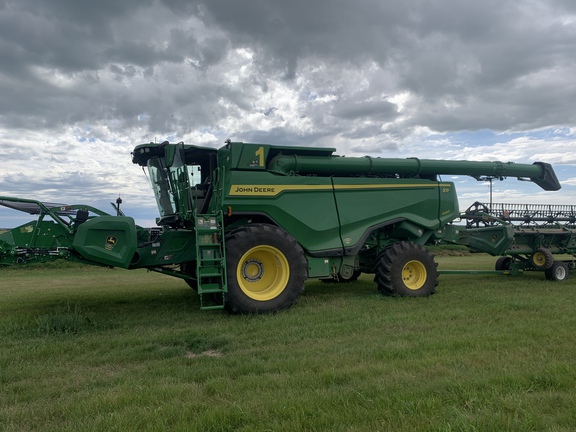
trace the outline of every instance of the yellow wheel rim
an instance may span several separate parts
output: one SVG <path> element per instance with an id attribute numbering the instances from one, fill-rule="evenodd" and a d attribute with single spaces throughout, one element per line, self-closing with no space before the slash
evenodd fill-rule
<path id="1" fill-rule="evenodd" d="M 536 252 L 532 257 L 533 264 L 536 266 L 542 266 L 544 265 L 546 261 L 546 257 L 544 253 L 540 252 Z"/>
<path id="2" fill-rule="evenodd" d="M 273 299 L 282 293 L 288 282 L 290 274 L 290 268 L 287 260 L 283 253 L 271 246 L 266 245 L 262 245 L 251 248 L 241 258 L 237 267 L 236 275 L 240 288 L 246 295 L 252 299 L 260 301 L 265 301 Z"/>
<path id="3" fill-rule="evenodd" d="M 408 289 L 413 290 L 417 290 L 423 287 L 427 279 L 427 272 L 425 267 L 422 262 L 415 260 L 411 260 L 405 264 L 402 270 L 402 278 L 405 285 Z"/>

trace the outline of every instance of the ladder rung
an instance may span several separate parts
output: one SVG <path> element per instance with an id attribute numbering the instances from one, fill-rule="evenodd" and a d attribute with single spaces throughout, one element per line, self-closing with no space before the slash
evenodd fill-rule
<path id="1" fill-rule="evenodd" d="M 225 292 L 219 284 L 204 284 L 199 286 L 199 293 L 202 294 L 210 294 L 223 293 Z"/>
<path id="2" fill-rule="evenodd" d="M 219 310 L 224 309 L 224 305 L 223 304 L 221 305 L 217 305 L 203 306 L 202 304 L 201 309 L 202 310 Z"/>
<path id="3" fill-rule="evenodd" d="M 199 260 L 202 262 L 207 262 L 222 261 L 222 256 L 221 258 L 220 254 L 216 255 L 210 254 L 200 254 L 199 256 Z"/>
<path id="4" fill-rule="evenodd" d="M 201 268 L 200 277 L 218 277 L 222 275 L 222 273 L 221 272 L 217 270 L 211 271 L 209 269 L 205 269 Z"/>
<path id="5" fill-rule="evenodd" d="M 221 265 L 219 266 L 218 264 L 222 264 L 223 261 L 225 261 L 221 258 L 210 258 L 208 259 L 200 259 L 199 261 L 202 263 L 212 263 L 212 266 L 210 267 L 218 266 L 216 267 L 221 267 Z"/>

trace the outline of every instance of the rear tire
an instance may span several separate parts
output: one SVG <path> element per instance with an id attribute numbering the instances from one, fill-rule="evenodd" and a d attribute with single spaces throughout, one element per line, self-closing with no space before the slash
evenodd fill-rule
<path id="1" fill-rule="evenodd" d="M 251 224 L 233 231 L 226 237 L 227 272 L 228 292 L 226 298 L 226 308 L 233 313 L 268 313 L 288 308 L 297 302 L 304 289 L 304 283 L 307 277 L 307 263 L 302 249 L 296 240 L 285 231 L 275 226 L 267 224 Z"/>
<path id="2" fill-rule="evenodd" d="M 426 297 L 434 293 L 438 280 L 437 264 L 431 254 L 420 245 L 411 242 L 404 241 L 394 244 L 385 249 L 378 257 L 375 272 L 375 278 L 379 291 L 386 295 L 394 296 L 419 297 Z"/>
<path id="3" fill-rule="evenodd" d="M 569 268 L 567 264 L 561 261 L 554 261 L 552 265 L 549 269 L 545 270 L 545 275 L 546 279 L 552 281 L 557 282 L 561 282 L 567 279 L 569 275 Z"/>

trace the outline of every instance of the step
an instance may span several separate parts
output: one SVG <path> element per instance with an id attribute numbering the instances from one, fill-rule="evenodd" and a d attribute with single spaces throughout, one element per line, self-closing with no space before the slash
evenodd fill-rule
<path id="1" fill-rule="evenodd" d="M 199 276 L 202 277 L 218 277 L 222 276 L 222 272 L 221 269 L 215 268 L 200 268 Z"/>
<path id="2" fill-rule="evenodd" d="M 200 294 L 208 294 L 223 293 L 225 292 L 219 284 L 216 284 L 211 283 L 207 284 L 200 284 L 198 288 L 199 295 Z"/>
<path id="3" fill-rule="evenodd" d="M 222 257 L 219 250 L 210 250 L 199 250 L 200 254 L 199 253 L 198 259 L 201 261 L 222 261 Z"/>
<path id="4" fill-rule="evenodd" d="M 205 311 L 212 310 L 220 310 L 224 309 L 224 305 L 223 304 L 221 305 L 216 305 L 204 306 L 202 305 L 200 309 Z"/>

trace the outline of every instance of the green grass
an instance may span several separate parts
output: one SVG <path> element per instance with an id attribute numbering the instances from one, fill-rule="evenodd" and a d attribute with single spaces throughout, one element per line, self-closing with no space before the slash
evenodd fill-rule
<path id="1" fill-rule="evenodd" d="M 545 281 L 542 273 L 527 273 L 518 277 L 494 275 L 442 275 L 437 294 L 429 298 L 403 299 L 379 296 L 369 275 L 349 284 L 327 284 L 310 280 L 299 303 L 289 311 L 263 316 L 231 316 L 219 311 L 201 312 L 196 294 L 181 281 L 154 273 L 81 267 L 55 268 L 48 266 L 30 271 L 0 270 L 0 430 L 7 431 L 554 431 L 576 431 L 576 277 L 560 284 Z M 493 269 L 494 259 L 482 255 L 438 257 L 440 268 Z"/>

